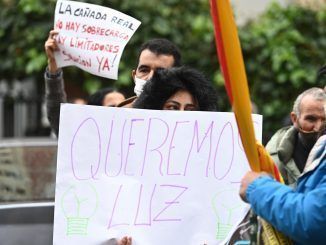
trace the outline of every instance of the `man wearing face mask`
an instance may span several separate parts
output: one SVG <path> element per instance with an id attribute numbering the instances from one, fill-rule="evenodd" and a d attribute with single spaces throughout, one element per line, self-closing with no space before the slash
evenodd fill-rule
<path id="1" fill-rule="evenodd" d="M 271 155 L 274 161 L 278 166 L 286 184 L 293 185 L 301 174 L 305 166 L 309 153 L 319 137 L 325 129 L 325 111 L 326 95 L 323 89 L 314 87 L 305 91 L 298 96 L 294 103 L 293 110 L 290 115 L 293 126 L 285 127 L 277 131 L 268 143 L 266 148 Z"/>
<path id="2" fill-rule="evenodd" d="M 136 95 L 127 99 L 118 105 L 118 107 L 132 107 L 133 103 L 141 93 L 143 91 L 143 87 L 150 78 L 152 77 L 155 70 L 160 69 L 175 67 L 181 66 L 181 55 L 179 49 L 170 41 L 166 39 L 156 38 L 158 39 L 152 39 L 144 43 L 141 47 L 139 51 L 138 58 L 138 63 L 136 69 L 132 71 L 132 77 L 135 84 L 134 91 Z"/>

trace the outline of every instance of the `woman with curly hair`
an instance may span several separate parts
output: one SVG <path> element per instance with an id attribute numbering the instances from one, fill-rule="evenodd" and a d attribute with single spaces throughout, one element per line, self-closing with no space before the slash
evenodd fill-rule
<path id="1" fill-rule="evenodd" d="M 218 97 L 216 92 L 211 83 L 206 79 L 204 75 L 195 69 L 184 67 L 179 67 L 177 68 L 163 69 L 157 70 L 149 82 L 145 86 L 141 94 L 134 103 L 133 107 L 143 109 L 170 110 L 206 111 L 218 111 L 217 103 Z"/>

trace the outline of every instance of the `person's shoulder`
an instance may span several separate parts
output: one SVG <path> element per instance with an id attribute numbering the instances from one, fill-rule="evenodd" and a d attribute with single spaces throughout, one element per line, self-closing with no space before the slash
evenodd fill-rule
<path id="1" fill-rule="evenodd" d="M 296 131 L 295 127 L 291 126 L 285 126 L 276 131 L 276 132 L 271 138 L 266 145 L 266 149 L 271 153 L 273 153 L 278 147 L 278 146 L 283 138 L 288 136 L 289 135 L 293 135 Z"/>
<path id="2" fill-rule="evenodd" d="M 273 137 L 279 135 L 279 136 L 284 135 L 289 132 L 292 131 L 296 130 L 295 129 L 295 127 L 291 125 L 292 126 L 287 126 L 283 127 L 276 131 L 276 132 Z"/>
<path id="3" fill-rule="evenodd" d="M 117 107 L 132 108 L 132 106 L 134 102 L 137 98 L 137 96 L 134 96 L 130 97 L 121 102 L 117 105 Z"/>
<path id="4" fill-rule="evenodd" d="M 271 142 L 281 139 L 284 135 L 290 131 L 294 130 L 294 127 L 292 126 L 287 126 L 283 127 L 276 131 L 274 135 L 273 135 L 268 143 L 269 144 Z"/>

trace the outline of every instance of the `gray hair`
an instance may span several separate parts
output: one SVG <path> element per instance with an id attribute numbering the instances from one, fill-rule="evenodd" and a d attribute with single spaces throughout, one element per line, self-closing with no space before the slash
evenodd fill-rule
<path id="1" fill-rule="evenodd" d="M 301 102 L 304 97 L 308 95 L 312 96 L 313 98 L 314 99 L 318 101 L 326 101 L 326 95 L 325 90 L 322 89 L 317 87 L 313 87 L 301 93 L 296 99 L 293 106 L 293 111 L 299 118 L 300 114 L 300 108 Z"/>

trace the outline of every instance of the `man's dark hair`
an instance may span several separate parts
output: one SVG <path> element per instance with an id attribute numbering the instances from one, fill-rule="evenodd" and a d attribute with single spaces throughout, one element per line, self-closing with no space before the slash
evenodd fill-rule
<path id="1" fill-rule="evenodd" d="M 138 61 L 139 64 L 139 59 L 142 52 L 147 49 L 153 53 L 157 55 L 169 55 L 173 56 L 174 60 L 173 66 L 176 67 L 181 66 L 181 54 L 178 48 L 175 44 L 168 40 L 163 38 L 155 38 L 143 43 L 139 50 L 137 62 Z"/>
<path id="2" fill-rule="evenodd" d="M 97 91 L 91 95 L 90 96 L 88 100 L 88 105 L 94 105 L 101 106 L 103 105 L 103 101 L 106 95 L 109 93 L 111 93 L 117 91 L 112 88 L 104 88 Z"/>
<path id="3" fill-rule="evenodd" d="M 197 101 L 200 111 L 217 111 L 218 109 L 217 103 L 218 97 L 216 91 L 211 84 L 202 73 L 194 69 L 185 67 L 176 67 L 178 68 L 158 69 L 154 74 L 150 81 L 145 84 L 143 91 L 134 103 L 133 108 L 162 110 L 164 103 L 174 94 L 180 90 L 187 90 L 194 98 Z"/>

